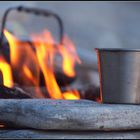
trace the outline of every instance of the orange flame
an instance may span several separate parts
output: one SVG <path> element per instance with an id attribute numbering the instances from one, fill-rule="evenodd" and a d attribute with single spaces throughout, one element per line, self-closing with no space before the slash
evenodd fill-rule
<path id="1" fill-rule="evenodd" d="M 64 99 L 67 99 L 76 100 L 80 99 L 80 96 L 78 91 L 76 90 L 72 91 L 68 91 L 63 93 Z"/>
<path id="2" fill-rule="evenodd" d="M 8 41 L 10 48 L 10 59 L 13 65 L 15 65 L 19 62 L 16 62 L 20 60 L 16 58 L 20 57 L 19 56 L 19 53 L 17 53 L 18 51 L 19 45 L 17 40 L 13 35 L 8 32 L 9 31 L 4 30 L 4 34 L 6 37 Z"/>
<path id="3" fill-rule="evenodd" d="M 80 65 L 81 62 L 76 52 L 74 45 L 70 40 L 69 38 L 65 36 L 63 41 L 64 45 L 59 45 L 59 51 L 61 54 L 63 58 L 63 62 L 62 67 L 63 67 L 63 71 L 66 75 L 70 77 L 74 77 L 76 75 L 75 73 L 74 66 L 75 68 L 75 64 L 77 61 Z"/>
<path id="4" fill-rule="evenodd" d="M 11 68 L 9 64 L 3 59 L 5 58 L 0 57 L 0 71 L 2 72 L 3 80 L 3 84 L 8 87 L 12 87 L 13 85 L 13 80 Z"/>
<path id="5" fill-rule="evenodd" d="M 4 30 L 4 33 L 9 43 L 10 49 L 10 55 L 11 65 L 17 74 L 22 73 L 22 76 L 27 76 L 25 77 L 29 79 L 27 80 L 31 80 L 34 81 L 34 85 L 37 86 L 39 81 L 39 70 L 38 61 L 33 51 L 28 43 L 23 43 L 17 40 L 16 37 L 9 33 L 8 31 Z M 29 73 L 30 71 L 30 75 L 29 77 Z"/>
<path id="6" fill-rule="evenodd" d="M 30 45 L 27 43 L 19 41 L 17 38 L 6 30 L 4 30 L 5 37 L 7 38 L 10 48 L 10 56 L 11 66 L 13 70 L 13 74 L 16 79 L 18 76 L 18 82 L 24 86 L 35 86 L 36 96 L 37 97 L 41 98 L 45 97 L 43 95 L 38 88 L 39 86 L 39 79 L 40 71 L 38 61 L 34 52 Z"/>
<path id="7" fill-rule="evenodd" d="M 40 67 L 44 75 L 46 87 L 49 93 L 51 98 L 58 99 L 62 99 L 63 97 L 60 89 L 56 81 L 53 71 L 53 62 L 52 64 L 54 56 L 55 53 L 51 34 L 48 32 L 44 32 L 41 37 L 36 35 L 32 36 L 33 41 L 34 40 L 38 40 L 39 41 L 38 43 L 34 43 L 35 48 Z M 47 43 L 46 41 L 47 38 Z M 44 41 L 45 39 L 45 43 Z"/>
<path id="8" fill-rule="evenodd" d="M 81 62 L 76 52 L 74 45 L 69 38 L 65 36 L 63 40 L 63 44 L 57 45 L 59 46 L 54 46 L 54 40 L 50 32 L 46 30 L 43 33 L 39 34 L 34 34 L 31 36 L 33 44 L 32 45 L 32 49 L 31 47 L 28 43 L 24 43 L 18 40 L 15 36 L 8 32 L 8 31 L 4 30 L 4 33 L 9 43 L 10 47 L 10 57 L 12 69 L 16 72 L 19 77 L 22 75 L 22 84 L 27 85 L 33 85 L 37 87 L 39 87 L 39 80 L 40 72 L 42 72 L 44 77 L 45 81 L 46 88 L 51 98 L 56 99 L 80 99 L 80 95 L 79 95 L 78 91 L 68 91 L 64 93 L 62 93 L 60 88 L 58 85 L 54 72 L 54 58 L 56 54 L 60 54 L 62 57 L 62 67 L 64 74 L 65 74 L 70 77 L 74 77 L 76 75 L 75 72 L 74 67 L 75 69 L 75 63 L 81 63 Z M 44 96 L 40 93 L 39 92 L 39 97 L 43 97 Z M 22 72 L 18 75 L 19 68 Z"/>

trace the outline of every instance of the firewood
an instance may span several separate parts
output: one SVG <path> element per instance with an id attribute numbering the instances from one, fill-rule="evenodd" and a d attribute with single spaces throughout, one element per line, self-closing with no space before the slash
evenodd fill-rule
<path id="1" fill-rule="evenodd" d="M 0 100 L 1 98 L 6 99 L 11 99 L 9 98 L 13 99 L 32 98 L 50 98 L 49 94 L 46 88 L 47 87 L 39 87 L 41 92 L 42 92 L 43 95 L 41 96 L 35 93 L 36 89 L 36 87 L 24 86 L 22 86 L 18 85 L 12 88 L 9 88 L 2 85 L 0 85 Z M 77 89 L 80 95 L 81 99 L 87 99 L 95 101 L 100 98 L 100 96 L 99 87 L 97 87 L 94 85 L 86 85 L 88 86 L 84 86 Z M 69 89 L 65 88 L 61 88 L 62 93 L 67 91 Z M 72 88 L 69 88 L 70 91 L 74 91 L 76 89 Z"/>
<path id="2" fill-rule="evenodd" d="M 75 88 L 71 88 L 61 87 L 61 89 L 62 93 L 63 93 L 69 90 L 70 91 L 74 91 L 76 88 L 78 92 L 79 92 L 81 100 L 82 99 L 86 99 L 96 101 L 99 99 L 100 99 L 100 91 L 99 87 L 94 85 L 95 84 L 89 84 L 91 85 L 86 85 L 81 87 Z M 19 86 L 18 84 L 19 87 L 25 91 L 26 91 L 27 94 L 33 98 L 38 98 L 40 97 L 36 95 L 35 92 L 35 87 L 31 87 Z M 40 89 L 40 90 L 44 96 L 44 98 L 50 98 L 50 96 L 45 86 L 39 87 Z"/>
<path id="3" fill-rule="evenodd" d="M 76 79 L 76 76 L 72 77 L 70 77 L 66 76 L 63 72 L 57 71 L 55 73 L 56 80 L 58 84 L 60 87 L 64 87 L 69 85 L 73 83 Z"/>
<path id="4" fill-rule="evenodd" d="M 96 101 L 100 99 L 100 91 L 99 87 L 96 86 L 92 84 L 93 85 L 88 85 L 77 88 L 72 88 L 68 87 L 70 88 L 63 87 L 63 89 L 61 86 L 61 89 L 62 93 L 63 93 L 69 90 L 70 91 L 75 91 L 75 89 L 79 92 L 81 100 L 82 99 L 86 99 Z M 35 87 L 20 87 L 24 90 L 28 93 L 28 94 L 34 98 L 38 98 L 35 94 Z M 50 98 L 50 96 L 46 88 L 47 87 L 40 87 L 40 90 L 43 94 L 45 99 L 46 98 Z"/>
<path id="5" fill-rule="evenodd" d="M 49 94 L 45 86 L 41 87 L 43 86 L 39 87 L 31 86 L 20 86 L 18 85 L 20 88 L 24 90 L 27 94 L 33 98 L 50 98 Z"/>
<path id="6" fill-rule="evenodd" d="M 10 99 L 4 100 L 6 99 L 1 99 L 0 102 L 0 122 L 10 122 L 21 127 L 26 127 L 35 129 L 48 130 L 87 130 L 100 130 L 104 131 L 108 130 L 113 131 L 118 130 L 122 131 L 123 130 L 129 130 L 136 129 L 134 130 L 140 129 L 140 107 L 137 105 L 124 105 L 114 104 L 116 105 L 110 104 L 102 104 L 96 103 L 92 101 L 84 100 L 71 101 L 65 100 L 59 100 L 37 99 L 13 99 L 15 100 Z"/>
<path id="7" fill-rule="evenodd" d="M 17 58 L 21 60 L 21 63 L 18 64 L 16 68 L 16 70 L 14 67 L 13 72 L 15 83 L 17 83 L 24 86 L 26 85 L 27 86 L 31 86 L 33 85 L 32 81 L 28 79 L 28 77 L 24 74 L 23 69 L 21 72 L 21 69 L 24 61 L 24 64 L 26 61 L 26 65 L 28 62 L 30 65 L 28 66 L 34 75 L 33 75 L 35 79 L 38 79 L 40 85 L 41 86 L 45 86 L 45 83 L 44 78 L 42 72 L 40 72 L 40 75 L 37 74 L 39 70 L 38 71 L 39 67 L 40 66 L 36 66 L 38 65 L 37 62 L 36 57 L 32 57 L 34 56 L 33 54 L 31 58 L 30 55 L 32 54 L 29 54 L 24 49 L 26 48 L 22 46 L 19 46 L 19 52 L 23 52 L 25 51 L 25 53 L 21 53 L 21 54 L 20 58 Z M 58 70 L 55 70 L 54 75 L 55 73 L 56 80 L 58 84 L 60 87 L 64 87 L 72 83 L 76 80 L 76 76 L 74 77 L 69 77 L 65 75 L 62 71 L 62 70 L 59 69 L 60 70 L 56 69 Z M 6 41 L 4 44 L 3 42 L 3 45 L 0 49 L 0 55 L 3 55 L 5 59 L 6 59 L 9 64 L 10 62 L 10 50 L 9 45 Z M 34 45 L 28 40 L 24 41 L 22 41 L 21 44 L 28 43 L 33 51 L 33 49 L 34 49 L 32 45 Z M 29 49 L 29 47 L 28 47 L 25 49 Z M 41 79 L 39 81 L 38 77 L 39 78 Z M 20 73 L 19 71 L 20 69 Z M 33 62 L 35 63 L 32 63 Z"/>
<path id="8" fill-rule="evenodd" d="M 0 100 L 1 98 L 4 99 L 24 99 L 31 98 L 25 91 L 18 87 L 9 88 L 2 85 L 0 85 Z"/>

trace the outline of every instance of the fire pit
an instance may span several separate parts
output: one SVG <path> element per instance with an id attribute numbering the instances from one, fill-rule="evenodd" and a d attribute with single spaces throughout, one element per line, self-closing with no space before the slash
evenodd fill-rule
<path id="1" fill-rule="evenodd" d="M 77 54 L 73 42 L 68 37 L 63 34 L 63 25 L 60 17 L 56 14 L 52 12 L 40 9 L 22 7 L 10 8 L 4 13 L 0 42 L 1 48 L 0 55 L 0 87 L 0 113 L 1 111 L 0 120 L 0 138 L 67 138 L 139 138 L 140 120 L 140 108 L 136 105 L 116 105 L 102 104 L 100 97 L 99 87 L 94 85 L 85 85 L 80 88 L 72 88 L 71 86 L 77 79 L 75 67 L 77 63 L 80 65 L 81 61 Z M 11 10 L 24 11 L 24 12 L 33 13 L 37 15 L 42 15 L 46 17 L 54 17 L 58 22 L 60 29 L 60 36 L 59 43 L 55 43 L 54 39 L 51 33 L 47 30 L 40 33 L 34 33 L 28 41 L 22 41 L 4 27 L 7 20 L 7 15 Z"/>

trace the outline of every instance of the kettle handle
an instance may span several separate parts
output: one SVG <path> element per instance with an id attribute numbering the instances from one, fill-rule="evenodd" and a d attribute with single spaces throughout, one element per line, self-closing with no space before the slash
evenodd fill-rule
<path id="1" fill-rule="evenodd" d="M 60 38 L 59 39 L 59 43 L 62 44 L 62 42 L 64 31 L 63 23 L 61 19 L 57 14 L 52 12 L 48 10 L 44 10 L 36 8 L 31 8 L 20 6 L 16 7 L 12 7 L 6 10 L 3 16 L 2 20 L 2 24 L 0 34 L 0 45 L 2 45 L 4 36 L 3 32 L 5 28 L 8 15 L 12 10 L 16 10 L 20 12 L 33 13 L 31 14 L 39 15 L 47 17 L 52 17 L 56 19 L 58 23 L 60 29 L 59 34 Z"/>

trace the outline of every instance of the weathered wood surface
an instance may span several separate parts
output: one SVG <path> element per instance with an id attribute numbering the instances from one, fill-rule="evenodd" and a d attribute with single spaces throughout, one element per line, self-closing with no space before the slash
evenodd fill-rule
<path id="1" fill-rule="evenodd" d="M 84 132 L 76 131 L 47 131 L 35 130 L 25 129 L 23 130 L 0 130 L 0 138 L 35 138 L 40 139 L 38 138 L 53 139 L 139 139 L 140 137 L 140 131 L 135 131 L 117 132 L 106 132 L 88 131 L 82 131 Z"/>
<path id="2" fill-rule="evenodd" d="M 109 131 L 118 130 L 125 130 L 140 129 L 140 106 L 138 105 L 120 105 L 99 104 L 91 101 L 83 100 L 74 101 L 60 100 L 38 99 L 4 99 L 6 100 L 2 99 L 0 101 L 0 121 L 2 122 L 13 123 L 20 126 L 29 128 L 33 128 L 45 130 L 111 130 Z"/>

